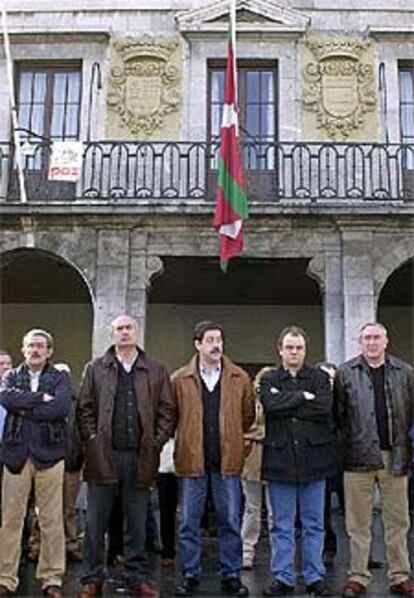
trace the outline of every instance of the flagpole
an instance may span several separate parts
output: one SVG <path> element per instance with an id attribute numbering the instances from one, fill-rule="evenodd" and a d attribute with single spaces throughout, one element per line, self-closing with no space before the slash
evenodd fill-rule
<path id="1" fill-rule="evenodd" d="M 15 102 L 15 98 L 13 72 L 13 65 L 10 48 L 10 43 L 7 22 L 7 15 L 4 0 L 0 0 L 1 4 L 2 22 L 3 40 L 6 59 L 7 72 L 10 104 L 11 108 L 12 124 L 13 133 L 15 148 L 16 165 L 17 165 L 20 194 L 21 203 L 27 203 L 27 198 L 24 174 L 22 162 L 21 141 L 18 129 L 18 121 L 17 110 Z"/>
<path id="2" fill-rule="evenodd" d="M 230 11 L 229 15 L 230 19 L 231 41 L 232 46 L 233 50 L 233 69 L 235 80 L 235 88 L 234 92 L 235 98 L 235 106 L 238 107 L 238 100 L 237 95 L 238 91 L 237 78 L 236 51 L 236 4 L 237 0 L 230 0 Z M 238 131 L 236 131 L 236 132 L 238 136 Z"/>

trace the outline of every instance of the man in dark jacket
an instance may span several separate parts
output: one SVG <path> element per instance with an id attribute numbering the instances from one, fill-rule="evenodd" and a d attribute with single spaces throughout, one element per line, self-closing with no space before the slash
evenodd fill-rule
<path id="1" fill-rule="evenodd" d="M 88 507 L 84 546 L 84 561 L 85 571 L 79 596 L 85 598 L 100 594 L 104 580 L 104 538 L 112 508 L 118 493 L 122 495 L 125 525 L 124 530 L 124 549 L 126 580 L 131 593 L 141 596 L 159 596 L 147 579 L 148 564 L 145 549 L 146 532 L 145 528 L 149 491 L 157 475 L 159 454 L 164 443 L 171 437 L 173 430 L 173 406 L 171 397 L 169 377 L 165 367 L 147 356 L 137 345 L 138 335 L 138 325 L 135 319 L 127 315 L 121 315 L 112 322 L 112 345 L 106 353 L 88 364 L 84 373 L 79 396 L 78 417 L 81 435 L 85 443 L 85 464 L 84 475 L 88 482 Z"/>
<path id="2" fill-rule="evenodd" d="M 350 574 L 342 596 L 351 597 L 365 594 L 371 576 L 367 566 L 371 541 L 372 506 L 376 485 L 380 491 L 390 589 L 393 594 L 414 596 L 414 585 L 410 578 L 410 565 L 407 544 L 407 535 L 410 523 L 409 518 L 407 486 L 407 474 L 410 463 L 410 448 L 409 431 L 412 425 L 414 392 L 413 370 L 408 364 L 386 353 L 388 338 L 386 328 L 380 323 L 369 323 L 361 329 L 359 340 L 362 353 L 339 368 L 334 384 L 335 405 L 344 443 L 346 526 L 350 541 Z"/>
<path id="3" fill-rule="evenodd" d="M 67 373 L 58 371 L 49 361 L 53 351 L 53 338 L 45 330 L 33 329 L 24 336 L 22 350 L 24 362 L 7 374 L 4 389 L 0 394 L 1 403 L 7 412 L 1 450 L 1 459 L 4 463 L 2 521 L 0 532 L 0 596 L 7 595 L 15 591 L 18 584 L 18 570 L 22 530 L 29 496 L 34 482 L 36 504 L 38 508 L 42 542 L 36 575 L 42 582 L 43 593 L 51 598 L 58 598 L 62 595 L 60 589 L 65 568 L 65 552 L 62 501 L 66 429 L 66 421 L 71 405 L 71 395 L 70 382 Z"/>
<path id="4" fill-rule="evenodd" d="M 322 559 L 324 540 L 324 512 L 325 478 L 337 472 L 338 460 L 334 447 L 331 386 L 327 374 L 320 369 L 304 365 L 307 346 L 307 334 L 297 326 L 289 326 L 281 332 L 277 345 L 282 364 L 261 376 L 260 397 L 263 404 L 265 417 L 265 435 L 262 466 L 264 479 L 269 482 L 269 494 L 272 507 L 273 523 L 271 530 L 271 567 L 272 581 L 269 587 L 263 592 L 265 596 L 277 596 L 293 593 L 295 584 L 295 521 L 298 506 L 302 533 L 302 572 L 308 593 L 315 595 L 329 595 L 324 580 L 325 571 Z"/>

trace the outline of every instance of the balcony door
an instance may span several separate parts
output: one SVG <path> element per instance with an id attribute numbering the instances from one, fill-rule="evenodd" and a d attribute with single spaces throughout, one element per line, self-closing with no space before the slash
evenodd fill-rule
<path id="1" fill-rule="evenodd" d="M 250 199 L 270 200 L 274 199 L 277 193 L 276 152 L 275 143 L 277 139 L 277 63 L 273 61 L 238 61 L 237 66 L 238 77 L 239 131 L 239 138 L 241 146 L 248 194 Z M 224 96 L 225 74 L 225 61 L 210 61 L 208 65 L 209 69 L 208 100 L 208 136 L 212 149 L 212 156 L 209 164 L 211 180 L 210 188 L 214 189 L 214 172 L 220 140 L 220 133 Z"/>
<path id="2" fill-rule="evenodd" d="M 399 67 L 400 119 L 401 142 L 404 146 L 402 155 L 404 196 L 412 201 L 414 198 L 414 64 L 410 63 L 401 63 Z"/>

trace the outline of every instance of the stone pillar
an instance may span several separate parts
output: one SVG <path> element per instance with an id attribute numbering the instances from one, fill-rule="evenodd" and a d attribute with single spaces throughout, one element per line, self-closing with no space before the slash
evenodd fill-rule
<path id="1" fill-rule="evenodd" d="M 131 250 L 129 279 L 127 295 L 127 311 L 137 319 L 139 326 L 139 342 L 141 346 L 145 346 L 145 335 L 148 295 L 152 279 L 153 280 L 163 272 L 163 264 L 161 259 L 155 255 L 147 255 L 147 233 L 143 232 L 133 232 L 131 239 Z"/>
<path id="2" fill-rule="evenodd" d="M 110 343 L 109 325 L 115 317 L 127 311 L 127 295 L 129 256 L 129 231 L 121 230 L 100 230 L 98 234 L 97 263 L 96 294 L 93 331 L 93 357 L 101 354 L 106 350 Z"/>
<path id="3" fill-rule="evenodd" d="M 334 248 L 326 251 L 324 255 L 320 255 L 312 259 L 308 267 L 308 274 L 315 279 L 316 279 L 323 293 L 324 329 L 325 351 L 325 359 L 338 365 L 344 361 L 343 314 L 342 275 L 340 249 Z"/>
<path id="4" fill-rule="evenodd" d="M 344 311 L 345 359 L 349 359 L 359 353 L 358 340 L 358 334 L 360 329 L 365 323 L 375 321 L 376 317 L 372 252 L 372 233 L 365 231 L 343 231 L 343 262 L 342 267 L 343 277 Z"/>

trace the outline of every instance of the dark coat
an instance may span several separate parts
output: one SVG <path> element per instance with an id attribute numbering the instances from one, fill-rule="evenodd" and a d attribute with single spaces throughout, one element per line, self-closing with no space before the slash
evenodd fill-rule
<path id="1" fill-rule="evenodd" d="M 332 394 L 330 382 L 327 374 L 318 368 L 309 367 L 304 365 L 295 378 L 281 366 L 263 374 L 260 383 L 260 398 L 263 404 L 265 417 L 265 435 L 262 468 L 263 479 L 270 481 L 287 482 L 308 481 L 322 479 L 335 474 L 340 468 L 340 452 L 335 442 L 334 425 L 332 415 Z M 315 399 L 309 400 L 304 399 L 303 390 L 315 394 Z"/>
<path id="2" fill-rule="evenodd" d="M 374 390 L 369 367 L 363 356 L 359 355 L 344 364 L 338 369 L 334 384 L 334 399 L 336 416 L 342 433 L 344 448 L 344 468 L 350 471 L 369 471 L 383 468 L 383 464 L 376 421 Z M 394 474 L 399 475 L 406 474 L 410 465 L 411 455 L 411 442 L 409 438 L 409 432 L 413 422 L 414 381 L 413 370 L 408 364 L 393 356 L 387 356 L 385 362 L 385 393 L 389 424 L 389 433 L 392 450 L 392 469 Z"/>
<path id="3" fill-rule="evenodd" d="M 40 374 L 38 391 L 33 393 L 30 389 L 30 380 L 26 365 L 22 364 L 7 373 L 4 385 L 4 389 L 0 394 L 0 401 L 7 412 L 1 448 L 1 460 L 10 471 L 18 473 L 22 468 L 29 457 L 33 460 L 37 467 L 50 467 L 65 456 L 67 428 L 67 418 L 71 404 L 71 395 L 70 380 L 67 373 L 59 371 L 48 362 Z M 54 396 L 54 400 L 47 402 L 42 401 L 44 393 Z"/>
<path id="4" fill-rule="evenodd" d="M 87 480 L 102 484 L 117 482 L 117 476 L 113 456 L 112 433 L 112 422 L 119 367 L 114 348 L 112 346 L 104 355 L 87 364 L 83 375 L 77 409 L 77 417 L 82 438 L 85 443 L 85 464 L 84 475 Z M 142 430 L 138 452 L 137 484 L 146 489 L 152 485 L 157 474 L 160 452 L 164 443 L 173 435 L 174 413 L 168 372 L 164 366 L 146 356 L 144 352 L 139 349 L 139 355 L 133 367 L 133 378 Z"/>

